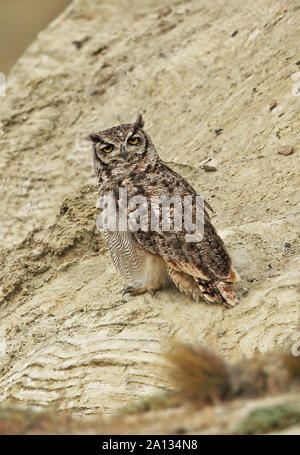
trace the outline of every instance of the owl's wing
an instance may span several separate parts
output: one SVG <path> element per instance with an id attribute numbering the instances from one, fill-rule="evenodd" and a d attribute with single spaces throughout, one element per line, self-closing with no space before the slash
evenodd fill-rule
<path id="1" fill-rule="evenodd" d="M 207 280 L 215 279 L 230 280 L 232 271 L 231 264 L 231 259 L 226 250 L 223 242 L 212 225 L 207 215 L 204 215 L 204 230 L 202 240 L 195 242 L 187 241 L 187 231 L 152 231 L 144 232 L 140 231 L 132 233 L 134 238 L 138 244 L 150 252 L 158 254 L 175 270 L 184 272 L 196 278 Z"/>
<path id="2" fill-rule="evenodd" d="M 191 283 L 187 286 L 193 288 L 193 283 L 187 280 L 188 275 L 194 282 L 200 296 L 208 302 L 215 302 L 222 303 L 230 307 L 234 306 L 238 303 L 238 299 L 232 287 L 232 282 L 239 281 L 239 276 L 232 266 L 230 257 L 227 252 L 223 243 L 210 222 L 208 217 L 206 217 L 203 240 L 196 242 L 186 242 L 185 235 L 181 232 L 143 232 L 141 231 L 133 233 L 134 240 L 145 249 L 162 257 L 168 265 L 170 270 L 170 275 L 178 288 L 182 291 L 181 283 L 173 279 L 175 273 L 179 272 L 179 276 L 185 276 L 183 282 Z M 187 291 L 194 296 L 193 291 Z"/>
<path id="3" fill-rule="evenodd" d="M 203 211 L 201 212 L 203 223 L 203 236 L 201 240 L 197 241 L 189 241 L 189 233 L 186 229 L 184 220 L 182 220 L 182 229 L 176 231 L 172 225 L 169 231 L 163 230 L 151 230 L 148 226 L 148 232 L 137 231 L 133 233 L 133 237 L 143 248 L 159 255 L 170 265 L 176 270 L 185 272 L 193 276 L 209 280 L 213 278 L 220 279 L 229 279 L 231 274 L 231 259 L 225 248 L 223 241 L 218 235 L 210 220 L 207 208 L 212 210 L 206 201 L 199 205 L 196 201 L 196 197 L 199 196 L 191 185 L 180 175 L 160 160 L 153 172 L 147 175 L 148 190 L 147 195 L 147 199 L 152 203 L 153 195 L 179 196 L 183 202 L 185 196 L 192 196 L 192 209 L 193 219 L 195 220 L 197 210 Z"/>

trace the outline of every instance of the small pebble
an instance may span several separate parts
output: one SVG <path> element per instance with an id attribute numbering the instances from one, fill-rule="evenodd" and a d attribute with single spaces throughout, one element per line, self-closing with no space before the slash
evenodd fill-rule
<path id="1" fill-rule="evenodd" d="M 216 167 L 204 164 L 205 165 L 203 165 L 199 167 L 207 172 L 213 172 L 217 171 L 217 168 Z"/>
<path id="2" fill-rule="evenodd" d="M 221 134 L 223 132 L 223 128 L 217 128 L 219 129 L 215 129 L 215 133 L 217 136 Z"/>
<path id="3" fill-rule="evenodd" d="M 95 89 L 91 90 L 89 94 L 90 96 L 94 96 L 99 94 L 99 90 L 98 89 Z"/>
<path id="4" fill-rule="evenodd" d="M 105 45 L 99 47 L 90 55 L 95 56 L 96 56 L 103 52 L 105 49 L 106 51 L 107 46 Z"/>
<path id="5" fill-rule="evenodd" d="M 269 104 L 269 110 L 271 111 L 275 108 L 277 107 L 277 102 L 278 101 L 274 100 Z"/>
<path id="6" fill-rule="evenodd" d="M 81 48 L 85 42 L 86 42 L 91 38 L 88 36 L 86 36 L 80 40 L 76 40 L 72 41 L 72 43 L 77 49 L 81 49 Z"/>
<path id="7" fill-rule="evenodd" d="M 291 146 L 283 146 L 285 147 L 281 147 L 277 149 L 277 153 L 285 156 L 291 155 L 294 151 L 294 148 Z"/>
<path id="8" fill-rule="evenodd" d="M 236 30 L 232 33 L 231 37 L 233 37 L 237 35 L 238 34 L 238 30 Z"/>

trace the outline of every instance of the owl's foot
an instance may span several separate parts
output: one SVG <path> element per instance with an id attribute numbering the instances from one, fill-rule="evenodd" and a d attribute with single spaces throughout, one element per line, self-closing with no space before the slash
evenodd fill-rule
<path id="1" fill-rule="evenodd" d="M 129 294 L 133 296 L 143 294 L 147 292 L 150 292 L 152 296 L 152 298 L 157 290 L 158 289 L 148 289 L 148 288 L 143 286 L 139 287 L 131 286 L 127 286 L 124 292 L 123 291 L 122 298 L 125 294 Z"/>

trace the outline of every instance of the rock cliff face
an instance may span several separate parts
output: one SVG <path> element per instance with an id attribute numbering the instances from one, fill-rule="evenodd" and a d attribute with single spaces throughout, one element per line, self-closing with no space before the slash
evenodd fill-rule
<path id="1" fill-rule="evenodd" d="M 0 399 L 87 412 L 109 412 L 144 395 L 167 388 L 161 355 L 170 338 L 203 343 L 228 359 L 291 347 L 293 334 L 300 331 L 299 314 L 300 263 L 299 254 L 299 193 L 300 65 L 298 56 L 300 7 L 294 0 L 255 0 L 248 5 L 242 0 L 217 1 L 179 0 L 113 1 L 75 0 L 68 9 L 39 36 L 11 71 L 6 99 L 1 98 L 0 113 L 1 230 L 0 323 Z M 227 244 L 242 278 L 238 288 L 241 303 L 231 311 L 220 306 L 194 303 L 171 287 L 160 292 L 153 298 L 147 295 L 122 300 L 121 294 L 124 284 L 113 268 L 102 236 L 95 229 L 97 191 L 87 134 L 92 131 L 132 120 L 138 112 L 143 112 L 145 123 L 163 160 L 190 180 L 217 212 L 213 221 Z"/>

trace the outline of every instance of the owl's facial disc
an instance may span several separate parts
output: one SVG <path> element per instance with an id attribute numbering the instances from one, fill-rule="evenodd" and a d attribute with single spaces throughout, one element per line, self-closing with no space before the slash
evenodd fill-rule
<path id="1" fill-rule="evenodd" d="M 98 133 L 94 133 L 89 136 L 93 143 L 95 159 L 102 163 L 115 165 L 119 163 L 130 162 L 136 162 L 140 159 L 147 148 L 147 139 L 143 129 L 143 122 L 141 114 L 133 124 L 125 124 L 103 130 Z"/>

